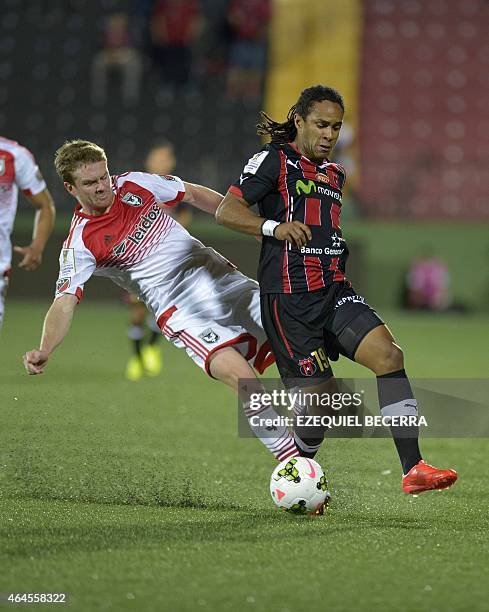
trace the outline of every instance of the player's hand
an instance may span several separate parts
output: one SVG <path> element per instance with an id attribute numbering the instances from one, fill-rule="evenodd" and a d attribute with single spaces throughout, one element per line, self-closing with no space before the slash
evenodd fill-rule
<path id="1" fill-rule="evenodd" d="M 274 237 L 279 240 L 285 240 L 294 246 L 300 247 L 306 245 L 308 241 L 312 239 L 312 234 L 310 228 L 306 225 L 298 221 L 292 221 L 294 222 L 282 223 L 277 226 L 274 233 Z"/>
<path id="2" fill-rule="evenodd" d="M 30 271 L 34 270 L 41 264 L 42 258 L 42 250 L 31 245 L 26 247 L 14 246 L 14 251 L 23 255 L 23 258 L 18 265 L 20 267 Z"/>
<path id="3" fill-rule="evenodd" d="M 46 351 L 38 349 L 35 349 L 28 352 L 23 356 L 23 360 L 24 366 L 26 370 L 29 375 L 33 375 L 42 374 L 47 362 L 50 354 Z"/>

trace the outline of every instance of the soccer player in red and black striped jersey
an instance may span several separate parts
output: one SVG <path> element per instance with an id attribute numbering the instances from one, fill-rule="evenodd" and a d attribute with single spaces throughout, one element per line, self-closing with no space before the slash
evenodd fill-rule
<path id="1" fill-rule="evenodd" d="M 281 377 L 287 387 L 299 385 L 312 393 L 331 388 L 332 371 L 328 358 L 339 353 L 372 370 L 377 376 L 379 402 L 382 415 L 388 417 L 417 416 L 417 404 L 404 368 L 403 353 L 383 321 L 345 277 L 348 249 L 340 228 L 342 192 L 346 177 L 342 165 L 330 162 L 329 158 L 340 133 L 344 112 L 343 97 L 333 88 L 318 85 L 304 90 L 282 124 L 262 113 L 263 122 L 258 125 L 258 134 L 269 136 L 272 141 L 249 160 L 239 178 L 231 187 L 216 213 L 217 222 L 235 230 L 263 238 L 258 276 L 261 292 L 262 321 L 273 349 Z M 458 477 L 455 471 L 435 469 L 422 459 L 418 444 L 418 427 L 391 427 L 403 470 L 403 488 L 408 494 L 450 487 Z M 317 452 L 321 439 L 309 439 L 296 429 L 296 444 L 301 455 L 312 457 Z M 258 216 L 249 207 L 254 204 L 258 204 Z M 311 407 L 297 406 L 297 411 L 307 411 Z"/>

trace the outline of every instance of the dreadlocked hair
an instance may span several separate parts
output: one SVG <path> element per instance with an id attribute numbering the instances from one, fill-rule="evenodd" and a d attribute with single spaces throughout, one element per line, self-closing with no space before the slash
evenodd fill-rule
<path id="1" fill-rule="evenodd" d="M 287 121 L 280 123 L 273 120 L 268 114 L 263 111 L 260 111 L 260 115 L 263 121 L 257 125 L 257 134 L 263 136 L 269 136 L 274 143 L 286 143 L 294 140 L 297 132 L 294 122 L 295 109 L 296 105 L 293 105 L 289 111 L 287 117 Z"/>
<path id="2" fill-rule="evenodd" d="M 344 112 L 344 102 L 340 93 L 336 90 L 330 87 L 319 85 L 303 89 L 297 102 L 292 106 L 288 112 L 286 121 L 282 123 L 276 122 L 265 112 L 261 110 L 260 115 L 263 121 L 257 124 L 257 134 L 263 136 L 269 136 L 272 143 L 276 143 L 281 144 L 293 141 L 297 134 L 297 129 L 295 125 L 295 116 L 298 115 L 305 119 L 308 115 L 314 102 L 320 102 L 326 100 L 338 104 Z"/>

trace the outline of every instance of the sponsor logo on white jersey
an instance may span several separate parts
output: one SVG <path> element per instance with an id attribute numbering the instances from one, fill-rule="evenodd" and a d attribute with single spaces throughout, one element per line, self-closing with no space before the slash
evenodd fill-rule
<path id="1" fill-rule="evenodd" d="M 128 235 L 127 238 L 130 241 L 135 244 L 139 244 L 161 215 L 162 211 L 157 204 L 153 204 L 151 208 L 146 215 L 141 215 L 139 223 L 135 227 L 134 233 Z"/>
<path id="2" fill-rule="evenodd" d="M 130 206 L 137 207 L 141 206 L 143 203 L 142 198 L 130 192 L 128 192 L 122 197 L 122 201 Z"/>
<path id="3" fill-rule="evenodd" d="M 127 241 L 125 238 L 123 241 L 114 246 L 112 250 L 115 256 L 120 256 L 124 254 L 126 250 Z"/>
<path id="4" fill-rule="evenodd" d="M 113 247 L 112 251 L 116 256 L 120 256 L 124 254 L 128 246 L 128 242 L 138 245 L 144 238 L 148 232 L 154 225 L 156 221 L 160 218 L 162 211 L 155 202 L 146 214 L 142 214 L 138 223 L 134 226 L 134 230 L 129 234 L 119 243 Z"/>

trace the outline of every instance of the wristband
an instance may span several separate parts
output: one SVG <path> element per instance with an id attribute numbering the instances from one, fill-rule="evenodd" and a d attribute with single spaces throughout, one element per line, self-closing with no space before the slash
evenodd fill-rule
<path id="1" fill-rule="evenodd" d="M 261 227 L 261 234 L 264 236 L 268 236 L 272 237 L 274 236 L 274 232 L 277 226 L 281 223 L 270 219 L 264 221 Z"/>

